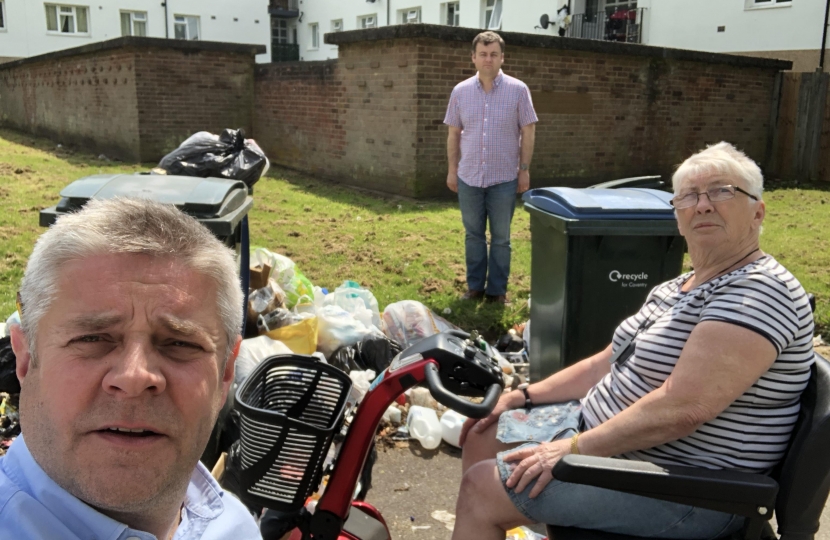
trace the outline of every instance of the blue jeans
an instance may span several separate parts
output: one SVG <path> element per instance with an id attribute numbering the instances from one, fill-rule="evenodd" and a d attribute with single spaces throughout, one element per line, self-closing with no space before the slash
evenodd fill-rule
<path id="1" fill-rule="evenodd" d="M 517 180 L 506 182 L 483 188 L 469 186 L 459 178 L 458 185 L 458 196 L 464 227 L 466 232 L 465 245 L 468 290 L 483 291 L 489 296 L 506 295 L 510 270 L 511 247 L 510 240 L 510 227 L 516 203 Z M 488 251 L 485 233 L 488 219 L 491 239 L 488 262 Z"/>

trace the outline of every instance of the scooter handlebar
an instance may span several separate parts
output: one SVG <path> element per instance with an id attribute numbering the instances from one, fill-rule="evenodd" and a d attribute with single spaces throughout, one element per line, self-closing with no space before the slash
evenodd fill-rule
<path id="1" fill-rule="evenodd" d="M 429 363 L 425 368 L 425 376 L 426 382 L 431 394 L 436 401 L 470 418 L 483 418 L 490 414 L 497 403 L 503 389 L 501 385 L 497 384 L 492 384 L 487 390 L 484 400 L 480 403 L 473 403 L 461 398 L 450 392 L 445 388 L 441 381 L 438 368 L 435 363 Z"/>

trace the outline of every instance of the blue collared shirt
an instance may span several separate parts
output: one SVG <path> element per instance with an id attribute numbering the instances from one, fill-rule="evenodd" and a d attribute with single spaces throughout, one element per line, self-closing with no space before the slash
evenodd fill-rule
<path id="1" fill-rule="evenodd" d="M 21 436 L 14 441 L 6 455 L 0 458 L 0 539 L 29 540 L 59 539 L 64 540 L 157 540 L 154 535 L 133 529 L 104 515 L 67 492 L 52 480 L 35 461 Z M 262 539 L 255 521 L 243 504 L 229 493 L 225 493 L 203 465 L 199 463 L 192 476 L 186 492 L 180 523 L 173 540 L 235 540 Z"/>

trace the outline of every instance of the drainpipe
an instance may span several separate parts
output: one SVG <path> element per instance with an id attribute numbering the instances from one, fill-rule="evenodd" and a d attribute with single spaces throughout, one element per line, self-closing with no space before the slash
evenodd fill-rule
<path id="1" fill-rule="evenodd" d="M 168 0 L 167 2 L 166 0 L 162 2 L 162 6 L 164 6 L 165 20 L 165 38 L 169 40 L 169 32 L 168 11 Z"/>
<path id="2" fill-rule="evenodd" d="M 826 45 L 828 25 L 828 16 L 830 16 L 830 0 L 826 0 L 826 6 L 822 39 L 820 58 L 818 71 L 821 72 L 824 70 L 824 61 L 826 49 Z"/>
<path id="3" fill-rule="evenodd" d="M 386 0 L 387 6 L 387 26 L 391 25 L 390 18 L 390 14 L 391 6 L 390 8 L 391 0 Z M 828 0 L 828 5 L 830 5 L 830 0 Z M 826 24 L 825 27 L 826 29 Z"/>

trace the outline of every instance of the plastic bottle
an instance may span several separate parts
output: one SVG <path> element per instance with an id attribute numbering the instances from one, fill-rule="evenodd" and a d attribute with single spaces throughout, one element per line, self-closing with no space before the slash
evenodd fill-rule
<path id="1" fill-rule="evenodd" d="M 460 448 L 459 441 L 462 427 L 467 418 L 454 410 L 447 410 L 441 417 L 440 422 L 442 430 L 442 437 L 445 442 L 455 447 Z"/>
<path id="2" fill-rule="evenodd" d="M 442 435 L 442 427 L 435 411 L 429 408 L 412 405 L 408 413 L 407 425 L 413 438 L 416 438 L 425 449 L 430 450 L 437 448 L 440 444 Z"/>

